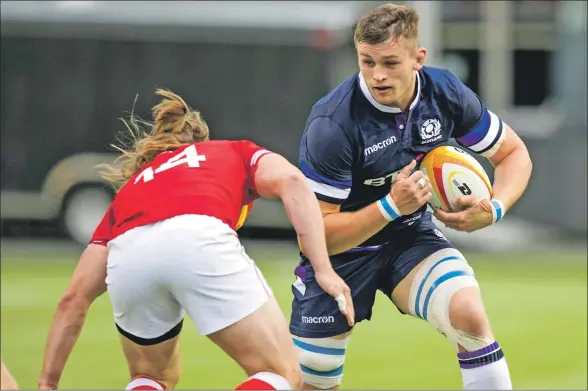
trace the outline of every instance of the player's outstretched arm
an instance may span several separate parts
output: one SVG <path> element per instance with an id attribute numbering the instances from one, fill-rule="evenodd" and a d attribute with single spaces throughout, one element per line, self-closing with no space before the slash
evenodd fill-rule
<path id="1" fill-rule="evenodd" d="M 255 186 L 259 195 L 265 198 L 281 198 L 289 219 L 297 233 L 302 252 L 308 257 L 315 271 L 315 278 L 323 290 L 332 296 L 338 301 L 340 310 L 346 315 L 349 325 L 352 326 L 354 322 L 354 313 L 350 289 L 334 271 L 331 265 L 326 246 L 324 223 L 316 196 L 309 186 L 303 174 L 283 157 L 275 153 L 266 155 L 259 161 L 255 175 Z"/>
<path id="2" fill-rule="evenodd" d="M 304 254 L 316 263 L 315 271 L 332 270 L 326 247 L 324 232 L 324 224 L 315 195 L 307 184 L 305 178 L 301 172 L 284 158 L 277 154 L 271 154 L 263 158 L 258 164 L 255 176 L 255 186 L 258 193 L 265 198 L 280 198 L 284 204 L 287 214 L 297 233 Z"/>
<path id="3" fill-rule="evenodd" d="M 107 248 L 99 245 L 90 244 L 85 250 L 81 256 L 70 283 L 59 303 L 51 326 L 45 348 L 43 366 L 39 381 L 39 389 L 56 389 L 67 360 L 80 334 L 87 313 L 90 306 L 95 299 L 105 292 L 107 288 L 105 283 L 107 258 Z"/>

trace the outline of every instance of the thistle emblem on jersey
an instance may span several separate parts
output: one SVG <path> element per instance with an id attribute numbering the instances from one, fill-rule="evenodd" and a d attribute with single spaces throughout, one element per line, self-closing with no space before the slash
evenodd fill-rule
<path id="1" fill-rule="evenodd" d="M 425 121 L 421 128 L 420 134 L 423 144 L 427 144 L 438 140 L 442 137 L 441 132 L 441 126 L 440 121 L 434 118 L 433 119 L 429 119 Z"/>

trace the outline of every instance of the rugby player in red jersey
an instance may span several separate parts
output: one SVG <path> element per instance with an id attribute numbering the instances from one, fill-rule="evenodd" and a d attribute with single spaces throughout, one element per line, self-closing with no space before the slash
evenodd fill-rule
<path id="1" fill-rule="evenodd" d="M 180 378 L 179 337 L 185 312 L 191 317 L 200 333 L 207 336 L 239 364 L 250 377 L 236 389 L 282 389 L 299 388 L 303 383 L 297 355 L 284 317 L 266 281 L 239 241 L 236 231 L 243 223 L 254 200 L 259 197 L 281 199 L 304 252 L 312 262 L 317 282 L 338 302 L 350 325 L 354 323 L 354 312 L 349 288 L 332 269 L 326 249 L 323 220 L 317 200 L 301 172 L 284 158 L 249 141 L 209 140 L 209 129 L 198 111 L 190 109 L 181 97 L 169 91 L 156 90 L 163 100 L 153 108 L 154 122 L 145 130 L 140 129 L 141 122 L 131 117 L 128 127 L 133 133 L 135 144 L 128 152 L 124 150 L 116 165 L 102 167 L 101 174 L 112 183 L 123 183 L 81 257 L 70 283 L 58 306 L 46 343 L 43 367 L 39 382 L 40 388 L 56 388 L 67 360 L 79 335 L 91 303 L 108 289 L 115 322 L 129 367 L 131 380 L 126 389 L 172 389 Z"/>

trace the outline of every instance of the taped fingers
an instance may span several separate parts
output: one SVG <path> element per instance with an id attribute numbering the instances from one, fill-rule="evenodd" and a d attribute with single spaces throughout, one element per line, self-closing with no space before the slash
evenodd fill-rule
<path id="1" fill-rule="evenodd" d="M 422 176 L 416 183 L 415 200 L 420 203 L 424 203 L 428 201 L 432 196 L 432 187 L 429 180 L 427 176 Z"/>
<path id="2" fill-rule="evenodd" d="M 417 181 L 417 185 L 421 188 L 425 188 L 428 183 L 428 181 L 427 177 L 422 177 Z"/>
<path id="3" fill-rule="evenodd" d="M 425 177 L 423 172 L 419 170 L 417 170 L 409 176 L 409 179 L 414 182 L 417 183 L 422 179 L 427 177 Z M 427 180 L 426 178 L 425 180 Z"/>
<path id="4" fill-rule="evenodd" d="M 344 314 L 348 313 L 347 312 L 346 299 L 344 295 L 340 295 L 336 297 L 335 298 L 335 299 L 338 304 L 339 310 Z"/>
<path id="5" fill-rule="evenodd" d="M 353 302 L 350 292 L 346 292 L 345 295 L 340 295 L 334 298 L 337 301 L 339 310 L 345 315 L 349 326 L 351 327 L 354 325 L 355 319 L 354 309 Z"/>

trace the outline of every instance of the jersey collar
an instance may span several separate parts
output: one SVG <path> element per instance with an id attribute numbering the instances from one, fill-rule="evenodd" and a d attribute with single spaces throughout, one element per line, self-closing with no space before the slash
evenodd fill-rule
<path id="1" fill-rule="evenodd" d="M 381 111 L 388 113 L 402 113 L 401 109 L 397 107 L 388 106 L 377 102 L 372 96 L 361 72 L 360 71 L 358 77 L 361 90 L 369 102 L 376 108 Z M 419 73 L 420 72 L 416 71 L 417 87 L 417 92 L 414 98 L 409 107 L 409 110 L 413 110 L 417 103 L 418 103 L 421 89 L 421 85 Z"/>

